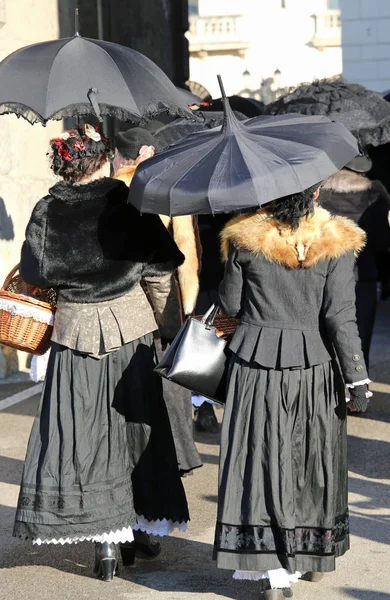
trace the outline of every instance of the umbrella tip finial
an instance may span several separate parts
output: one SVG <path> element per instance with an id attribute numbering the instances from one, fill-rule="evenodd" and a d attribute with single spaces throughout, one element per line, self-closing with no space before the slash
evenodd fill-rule
<path id="1" fill-rule="evenodd" d="M 75 36 L 79 36 L 79 10 L 77 7 L 75 10 Z"/>
<path id="2" fill-rule="evenodd" d="M 218 74 L 217 77 L 221 93 L 222 98 L 225 99 L 226 99 L 226 94 L 222 79 L 221 75 Z"/>

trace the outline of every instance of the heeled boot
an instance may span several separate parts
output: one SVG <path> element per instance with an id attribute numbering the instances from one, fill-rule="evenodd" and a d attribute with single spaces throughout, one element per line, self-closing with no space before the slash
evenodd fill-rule
<path id="1" fill-rule="evenodd" d="M 320 572 L 309 571 L 304 574 L 301 578 L 303 580 L 315 583 L 322 581 L 324 577 L 324 573 Z"/>
<path id="2" fill-rule="evenodd" d="M 101 579 L 104 581 L 112 581 L 114 576 L 118 573 L 118 549 L 116 544 L 104 542 L 104 543 L 95 542 L 95 562 L 93 571 L 97 578 Z"/>
<path id="3" fill-rule="evenodd" d="M 147 533 L 140 531 L 134 531 L 134 541 L 120 544 L 122 559 L 124 566 L 133 566 L 136 557 L 151 560 L 157 557 L 161 552 L 161 545 L 156 542 L 152 542 L 149 535 Z"/>

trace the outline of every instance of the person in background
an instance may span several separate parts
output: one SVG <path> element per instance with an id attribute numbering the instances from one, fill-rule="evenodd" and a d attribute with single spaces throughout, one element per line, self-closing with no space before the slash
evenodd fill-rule
<path id="1" fill-rule="evenodd" d="M 218 298 L 218 287 L 223 278 L 224 271 L 224 267 L 220 251 L 220 232 L 229 219 L 229 215 L 198 215 L 198 222 L 201 253 L 201 266 L 199 278 L 199 293 L 195 310 L 196 314 L 201 315 L 205 314 L 212 304 L 217 302 Z M 198 431 L 202 431 L 210 433 L 217 433 L 219 430 L 218 422 L 214 410 L 214 405 L 218 405 L 211 400 L 194 393 L 192 396 L 192 401 L 195 408 L 195 426 Z"/>
<path id="2" fill-rule="evenodd" d="M 196 231 L 196 222 L 191 216 L 170 218 L 165 216 L 160 216 L 162 221 L 174 239 L 185 258 L 184 262 L 177 269 L 178 284 L 177 288 L 178 296 L 181 302 L 183 316 L 192 313 L 194 309 L 199 287 L 198 276 L 199 264 Z M 201 466 L 202 462 L 194 442 L 193 435 L 191 393 L 183 388 L 165 379 L 163 383 L 164 396 L 172 429 L 180 471 L 184 475 Z M 138 165 L 154 155 L 156 143 L 152 134 L 143 128 L 134 128 L 124 132 L 119 132 L 116 137 L 116 150 L 114 162 L 115 178 L 123 181 L 129 186 Z M 158 355 L 161 359 L 165 345 L 173 340 L 163 339 L 156 341 Z"/>
<path id="3" fill-rule="evenodd" d="M 319 581 L 324 573 L 335 570 L 335 561 L 349 549 L 348 485 L 345 383 L 350 389 L 352 410 L 365 411 L 367 404 L 369 381 L 355 319 L 355 256 L 364 246 L 365 234 L 356 224 L 342 217 L 333 217 L 317 204 L 319 189 L 317 184 L 301 193 L 276 200 L 254 214 L 242 215 L 229 222 L 222 231 L 222 250 L 226 261 L 225 274 L 219 290 L 219 303 L 225 314 L 242 318 L 230 344 L 231 355 L 228 373 L 227 394 L 221 439 L 218 506 L 214 553 L 218 568 L 234 570 L 234 578 L 261 581 L 266 599 L 276 600 L 291 596 L 290 584 L 302 576 L 311 581 Z"/>
<path id="4" fill-rule="evenodd" d="M 377 180 L 371 181 L 365 175 L 371 168 L 373 162 L 366 156 L 359 156 L 351 161 L 345 168 L 328 179 L 321 188 L 320 197 L 320 204 L 332 214 L 347 217 L 355 222 L 366 232 L 367 238 L 366 246 L 359 255 L 356 265 L 356 301 L 357 323 L 361 339 L 366 365 L 369 366 L 369 355 L 377 307 L 377 287 L 378 273 L 376 261 L 376 254 L 390 249 L 390 227 L 389 220 L 390 198 L 384 186 Z"/>
<path id="5" fill-rule="evenodd" d="M 185 530 L 189 515 L 160 379 L 154 372 L 156 357 L 153 333 L 159 325 L 161 335 L 172 340 L 180 326 L 179 309 L 172 273 L 185 259 L 157 216 L 142 215 L 128 203 L 128 188 L 121 182 L 110 178 L 110 147 L 107 139 L 88 124 L 67 132 L 50 142 L 50 161 L 54 173 L 62 178 L 35 207 L 29 222 L 21 255 L 20 274 L 28 284 L 57 289 L 58 299 L 48 368 L 40 405 L 29 441 L 15 520 L 14 535 L 38 544 L 61 544 L 85 541 L 95 542 L 95 575 L 103 580 L 111 580 L 118 569 L 117 543 L 121 544 L 123 562 L 129 566 L 139 554 L 152 558 L 160 552 L 160 545 L 151 542 L 148 534 L 165 535 L 177 528 Z M 141 283 L 146 284 L 153 311 L 150 305 Z"/>

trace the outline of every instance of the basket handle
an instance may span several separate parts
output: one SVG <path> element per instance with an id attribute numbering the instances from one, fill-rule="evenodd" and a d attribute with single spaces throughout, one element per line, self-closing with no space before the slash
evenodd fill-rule
<path id="1" fill-rule="evenodd" d="M 6 278 L 3 284 L 2 289 L 2 290 L 6 290 L 16 272 L 18 271 L 20 264 L 19 262 L 11 271 Z"/>

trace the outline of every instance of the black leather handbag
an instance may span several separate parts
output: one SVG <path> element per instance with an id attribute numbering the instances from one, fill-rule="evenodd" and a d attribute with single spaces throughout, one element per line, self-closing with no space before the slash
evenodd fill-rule
<path id="1" fill-rule="evenodd" d="M 161 361 L 155 369 L 159 375 L 199 394 L 217 401 L 225 404 L 227 365 L 227 340 L 219 336 L 219 332 L 213 324 L 215 318 L 219 311 L 219 307 L 214 304 L 200 320 L 192 317 L 187 319 Z"/>

